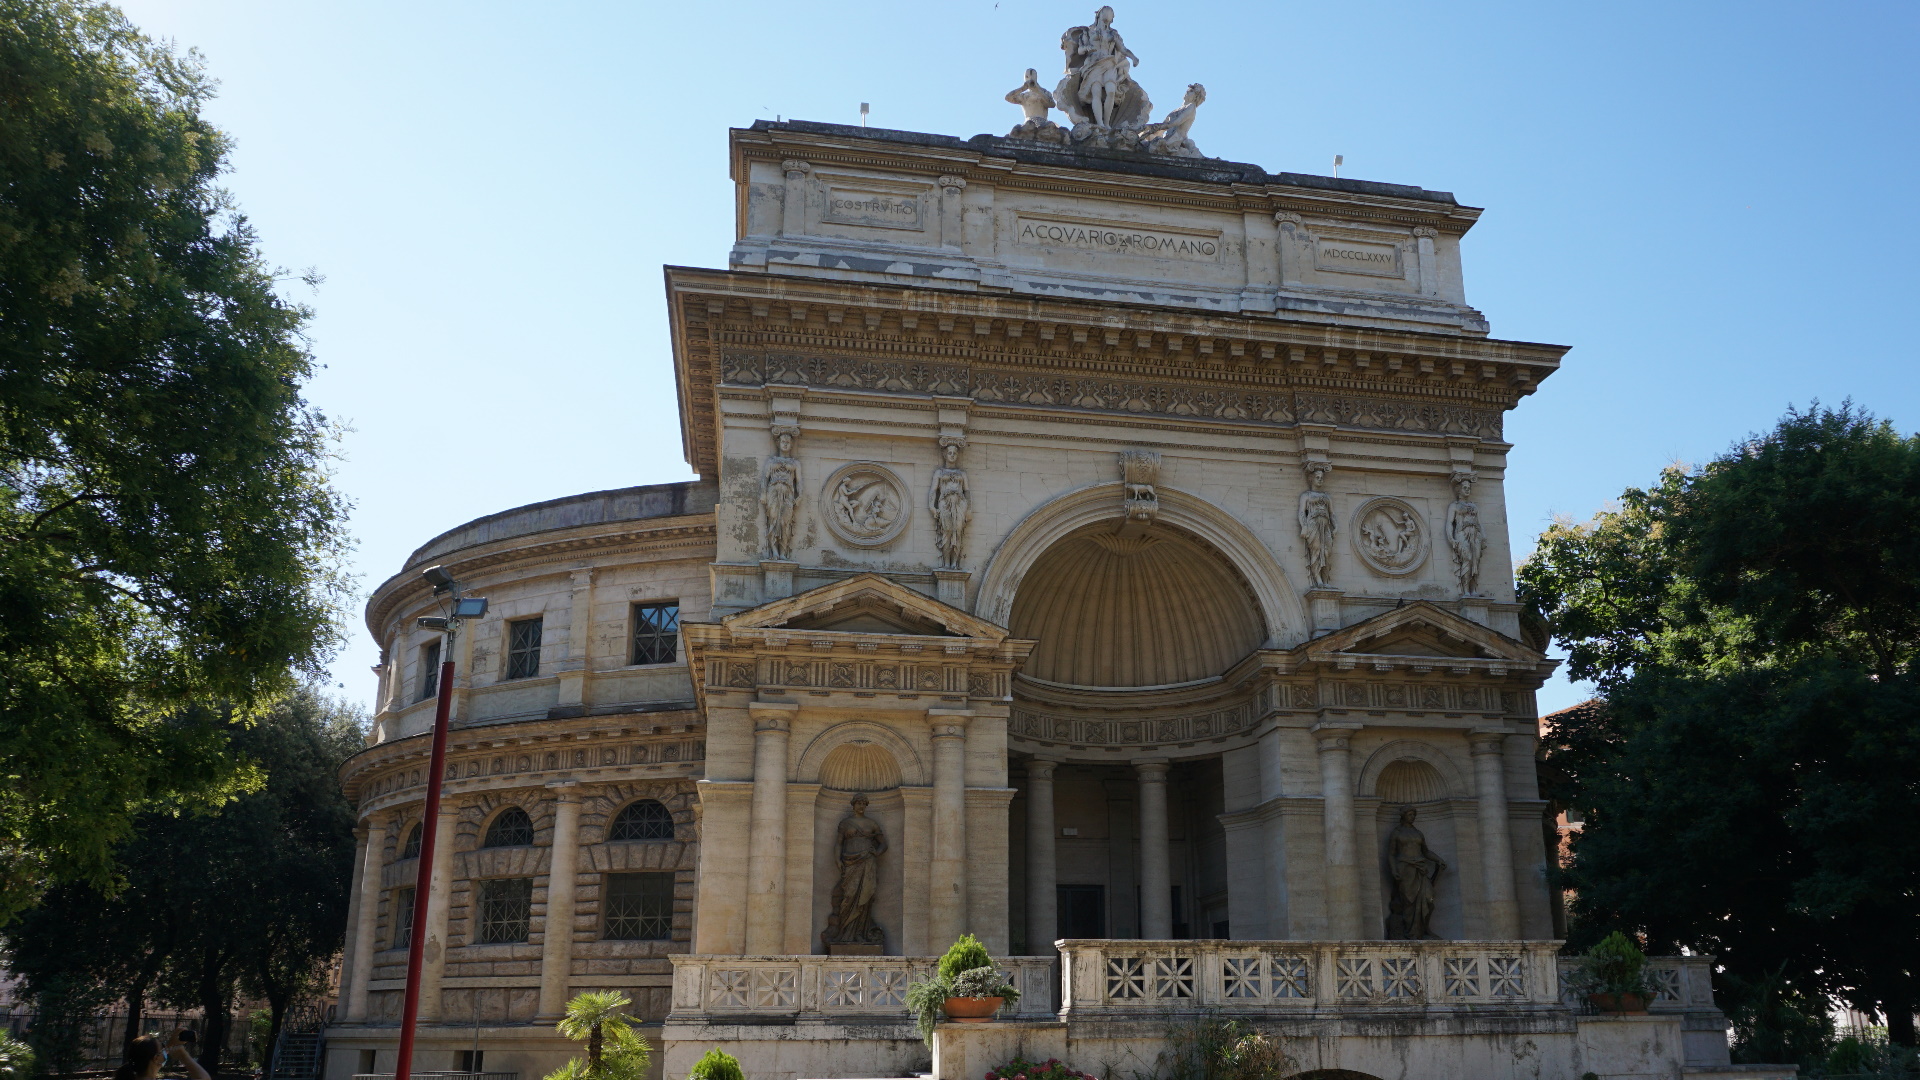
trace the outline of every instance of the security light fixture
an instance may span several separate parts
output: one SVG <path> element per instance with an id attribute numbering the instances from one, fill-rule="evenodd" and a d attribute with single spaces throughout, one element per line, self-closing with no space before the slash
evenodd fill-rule
<path id="1" fill-rule="evenodd" d="M 449 619 L 444 617 L 420 617 L 417 621 L 417 625 L 423 629 L 446 631 L 449 627 Z"/>
<path id="2" fill-rule="evenodd" d="M 457 584 L 450 574 L 441 565 L 435 565 L 426 568 L 421 572 L 422 576 L 434 589 L 436 593 L 447 591 L 455 588 Z"/>
<path id="3" fill-rule="evenodd" d="M 488 608 L 488 600 L 483 597 L 461 597 L 454 600 L 453 617 L 463 619 L 484 617 Z"/>

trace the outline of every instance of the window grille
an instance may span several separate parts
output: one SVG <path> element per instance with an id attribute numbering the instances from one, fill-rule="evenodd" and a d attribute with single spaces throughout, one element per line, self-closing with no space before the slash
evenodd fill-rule
<path id="1" fill-rule="evenodd" d="M 421 669 L 420 692 L 417 700 L 425 700 L 437 696 L 441 661 L 441 642 L 437 640 L 421 646 L 420 653 Z"/>
<path id="2" fill-rule="evenodd" d="M 488 827 L 482 846 L 487 848 L 531 845 L 533 841 L 533 828 L 529 816 L 520 808 L 512 807 L 499 814 Z"/>
<path id="3" fill-rule="evenodd" d="M 603 938 L 616 940 L 670 940 L 672 930 L 674 874 L 670 872 L 612 873 L 606 876 L 603 922 Z"/>
<path id="4" fill-rule="evenodd" d="M 391 948 L 397 949 L 410 948 L 416 893 L 415 888 L 409 887 L 394 890 L 392 918 L 393 929 Z"/>
<path id="5" fill-rule="evenodd" d="M 609 830 L 608 841 L 649 841 L 674 839 L 674 823 L 671 814 L 660 802 L 648 799 L 634 802 L 620 811 Z"/>
<path id="6" fill-rule="evenodd" d="M 632 663 L 636 665 L 670 663 L 676 659 L 679 610 L 677 601 L 634 605 Z"/>
<path id="7" fill-rule="evenodd" d="M 479 944 L 518 943 L 528 940 L 533 879 L 523 878 L 486 879 L 479 882 L 478 929 L 475 940 Z"/>
<path id="8" fill-rule="evenodd" d="M 542 617 L 510 622 L 506 678 L 513 679 L 533 677 L 539 674 L 540 656 L 543 626 Z"/>
<path id="9" fill-rule="evenodd" d="M 416 858 L 420 855 L 423 837 L 423 825 L 416 822 L 407 833 L 400 855 L 400 860 Z"/>

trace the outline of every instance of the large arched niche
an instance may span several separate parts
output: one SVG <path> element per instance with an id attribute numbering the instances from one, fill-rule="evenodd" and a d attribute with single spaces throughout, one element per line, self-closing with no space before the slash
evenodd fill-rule
<path id="1" fill-rule="evenodd" d="M 1251 586 L 1229 561 L 1206 543 L 1169 524 L 1117 532 L 1114 522 L 1095 522 L 1056 540 L 1028 571 L 1010 609 L 1008 625 L 1013 636 L 1037 641 L 1021 674 L 1052 683 L 1100 687 L 1145 687 L 1188 683 L 1220 675 L 1269 640 L 1267 629 Z"/>
<path id="2" fill-rule="evenodd" d="M 1244 523 L 1210 502 L 1172 487 L 1156 487 L 1159 508 L 1156 524 L 1171 527 L 1208 546 L 1237 571 L 1254 598 L 1271 647 L 1288 647 L 1306 638 L 1309 621 L 1300 596 L 1270 549 Z M 1123 519 L 1123 486 L 1117 481 L 1094 485 L 1064 494 L 1029 511 L 1001 540 L 982 573 L 973 613 L 1001 626 L 1008 626 L 1016 597 L 1037 562 L 1060 540 L 1098 522 L 1116 525 Z"/>

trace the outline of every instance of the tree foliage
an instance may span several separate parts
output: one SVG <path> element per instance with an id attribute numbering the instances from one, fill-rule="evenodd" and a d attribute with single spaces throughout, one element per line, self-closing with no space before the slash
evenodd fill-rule
<path id="1" fill-rule="evenodd" d="M 309 311 L 280 297 L 276 272 L 262 261 L 254 232 L 217 184 L 229 143 L 199 112 L 213 90 L 197 58 L 143 38 L 114 7 L 71 0 L 0 0 L 0 658 L 0 922 L 55 881 L 111 882 L 111 849 L 129 835 L 134 816 L 152 805 L 216 804 L 259 780 L 227 748 L 227 728 L 314 671 L 331 644 L 344 504 L 326 483 L 329 424 L 299 396 L 313 363 L 302 335 Z"/>
<path id="2" fill-rule="evenodd" d="M 1570 657 L 1570 674 L 1600 684 L 1599 702 L 1563 715 L 1547 740 L 1553 798 L 1586 816 L 1565 875 L 1584 934 L 1619 927 L 1635 929 L 1655 948 L 1687 947 L 1718 955 L 1731 978 L 1732 1010 L 1758 1031 L 1771 1015 L 1834 994 L 1860 1009 L 1886 1012 L 1894 1041 L 1913 1044 L 1912 1010 L 1920 1001 L 1920 871 L 1904 829 L 1920 810 L 1920 441 L 1850 405 L 1790 412 L 1771 433 L 1752 437 L 1698 470 L 1668 469 L 1654 489 L 1626 491 L 1619 505 L 1584 525 L 1556 524 L 1519 574 L 1523 596 L 1550 621 Z M 1778 1023 L 1748 1041 L 1784 1046 Z M 1800 1026 L 1799 1044 L 1824 1037 L 1816 1023 Z"/>
<path id="3" fill-rule="evenodd" d="M 149 1000 L 204 1010 L 203 1060 L 211 1070 L 228 1031 L 233 1000 L 241 992 L 269 1003 L 272 1041 L 291 1006 L 320 990 L 327 965 L 343 943 L 354 853 L 353 814 L 337 782 L 338 767 L 363 745 L 359 715 L 307 689 L 271 705 L 257 724 L 234 733 L 236 748 L 267 778 L 263 787 L 215 810 L 151 813 L 138 818 L 134 835 L 113 854 L 125 868 L 126 888 L 109 894 L 77 882 L 57 886 L 44 903 L 27 910 L 6 930 L 7 966 L 22 977 L 37 1005 L 73 1003 L 72 1012 L 88 1013 L 123 996 L 130 1008 L 141 1011 Z"/>
<path id="4" fill-rule="evenodd" d="M 632 1029 L 633 1018 L 624 1011 L 631 1000 L 617 991 L 587 991 L 576 996 L 568 1002 L 565 1016 L 556 1027 L 564 1038 L 586 1042 L 586 1058 L 572 1058 L 559 1069 L 548 1075 L 546 1080 L 643 1080 L 648 1071 L 650 1056 L 646 1041 Z"/>

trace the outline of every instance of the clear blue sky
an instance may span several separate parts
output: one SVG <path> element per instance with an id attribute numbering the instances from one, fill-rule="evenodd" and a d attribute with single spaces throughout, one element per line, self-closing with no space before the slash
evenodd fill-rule
<path id="1" fill-rule="evenodd" d="M 144 30 L 201 49 L 224 88 L 210 115 L 238 141 L 229 184 L 277 264 L 322 272 L 312 335 L 324 370 L 308 389 L 313 402 L 353 427 L 337 483 L 353 499 L 362 589 L 383 581 L 415 545 L 462 520 L 574 492 L 690 478 L 678 442 L 660 265 L 723 265 L 734 220 L 724 132 L 766 116 L 858 123 L 858 102 L 871 102 L 873 125 L 951 134 L 1002 133 L 1020 118 L 1001 98 L 1031 65 L 1053 78 L 1061 30 L 1088 20 L 1096 0 L 950 0 L 944 3 L 268 3 L 261 0 L 134 0 L 124 7 Z M 1135 73 L 1163 112 L 1193 80 L 1210 90 L 1193 137 L 1209 155 L 1320 174 L 1340 152 L 1347 176 L 1448 190 L 1487 213 L 1465 242 L 1468 299 L 1489 315 L 1496 336 L 1573 345 L 1563 369 L 1510 417 L 1508 495 L 1516 557 L 1556 513 L 1582 518 L 1672 461 L 1703 461 L 1796 404 L 1852 398 L 1910 431 L 1920 424 L 1914 319 L 1920 272 L 1915 116 L 1920 115 L 1920 5 L 1909 2 L 1477 3 L 1395 2 L 1119 3 L 1116 25 L 1144 61 Z M 334 674 L 348 696 L 369 700 L 376 652 L 356 618 Z M 1563 681 L 1542 692 L 1543 710 L 1580 699 Z"/>

